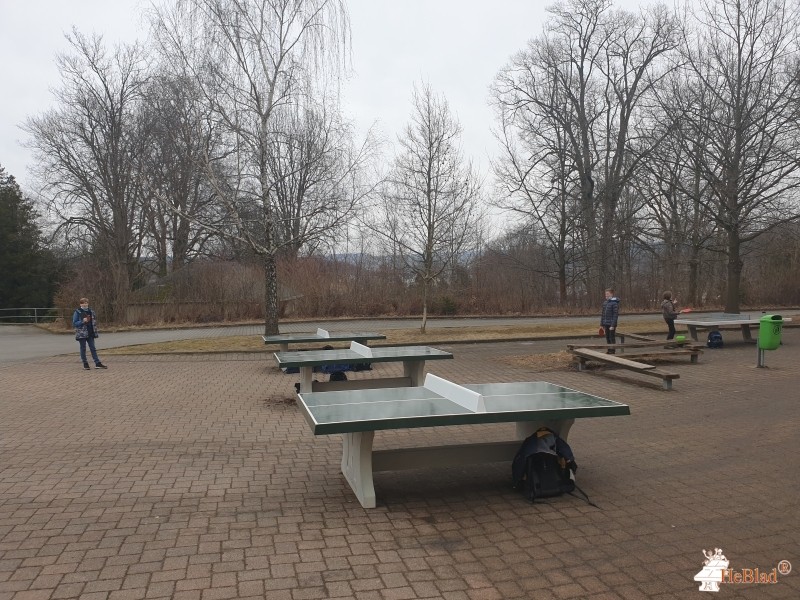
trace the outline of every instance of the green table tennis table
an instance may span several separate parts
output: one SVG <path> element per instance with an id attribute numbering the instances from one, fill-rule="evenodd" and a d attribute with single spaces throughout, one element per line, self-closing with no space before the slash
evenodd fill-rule
<path id="1" fill-rule="evenodd" d="M 279 351 L 286 352 L 289 350 L 289 344 L 308 343 L 325 343 L 345 341 L 367 342 L 371 340 L 382 340 L 387 338 L 383 334 L 368 332 L 333 332 L 320 328 L 314 333 L 282 334 L 261 337 L 266 345 L 273 344 L 279 344 Z"/>
<path id="2" fill-rule="evenodd" d="M 428 373 L 422 386 L 386 389 L 299 393 L 299 406 L 314 435 L 343 434 L 341 470 L 364 509 L 376 507 L 373 472 L 440 466 L 451 466 L 512 460 L 522 441 L 542 426 L 548 427 L 566 439 L 576 418 L 630 415 L 629 407 L 623 404 L 547 382 L 495 383 L 471 385 L 459 385 Z M 449 426 L 504 422 L 516 422 L 516 438 L 510 441 L 373 451 L 374 431 L 439 426 Z"/>
<path id="3" fill-rule="evenodd" d="M 686 326 L 692 339 L 698 342 L 698 330 L 718 331 L 722 328 L 727 327 L 738 327 L 741 329 L 743 340 L 750 343 L 756 343 L 752 336 L 751 329 L 760 327 L 760 321 L 761 315 L 724 313 L 720 315 L 705 315 L 694 317 L 682 317 L 675 320 L 675 325 L 682 325 Z M 783 318 L 783 322 L 790 322 L 791 318 Z"/>
<path id="4" fill-rule="evenodd" d="M 426 361 L 432 360 L 453 359 L 452 353 L 426 346 L 410 346 L 371 348 L 353 341 L 349 349 L 317 350 L 302 352 L 276 352 L 274 356 L 279 368 L 297 367 L 300 371 L 300 393 L 316 391 L 327 391 L 420 386 L 424 381 Z M 341 364 L 369 364 L 379 362 L 403 362 L 403 377 L 360 379 L 324 382 L 313 381 L 313 368 L 319 366 Z"/>

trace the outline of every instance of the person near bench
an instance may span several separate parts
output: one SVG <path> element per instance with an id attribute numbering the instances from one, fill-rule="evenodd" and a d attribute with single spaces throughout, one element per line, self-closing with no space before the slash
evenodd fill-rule
<path id="1" fill-rule="evenodd" d="M 676 332 L 675 325 L 674 323 L 679 314 L 677 311 L 677 300 L 672 300 L 672 293 L 669 291 L 665 291 L 663 295 L 663 300 L 661 306 L 664 319 L 668 327 L 668 334 L 666 339 L 670 340 L 674 339 Z"/>
<path id="2" fill-rule="evenodd" d="M 605 299 L 602 306 L 601 317 L 601 325 L 604 330 L 607 344 L 616 344 L 616 333 L 619 311 L 619 306 L 620 302 L 619 298 L 615 296 L 613 287 L 605 289 Z M 615 354 L 615 348 L 609 348 L 607 351 L 608 354 Z"/>

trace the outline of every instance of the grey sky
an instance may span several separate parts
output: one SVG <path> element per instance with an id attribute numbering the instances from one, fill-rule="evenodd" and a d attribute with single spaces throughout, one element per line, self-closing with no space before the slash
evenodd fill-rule
<path id="1" fill-rule="evenodd" d="M 444 94 L 463 126 L 463 151 L 483 169 L 488 169 L 488 158 L 496 151 L 490 128 L 494 125 L 491 108 L 487 105 L 488 88 L 499 69 L 530 39 L 541 32 L 547 3 L 533 0 L 349 0 L 352 35 L 352 75 L 344 87 L 344 110 L 363 132 L 374 123 L 385 138 L 393 140 L 410 117 L 412 84 L 425 80 L 436 93 Z M 60 79 L 54 63 L 54 54 L 68 47 L 63 35 L 74 25 L 83 33 L 101 32 L 109 43 L 145 37 L 140 8 L 149 5 L 148 0 L 27 0 L 0 0 L 0 54 L 3 58 L 1 79 L 3 91 L 0 95 L 0 164 L 28 190 L 31 183 L 28 168 L 33 158 L 20 144 L 26 136 L 18 127 L 29 115 L 40 113 L 53 105 L 51 88 L 60 86 Z M 652 0 L 618 0 L 616 5 L 635 8 Z"/>

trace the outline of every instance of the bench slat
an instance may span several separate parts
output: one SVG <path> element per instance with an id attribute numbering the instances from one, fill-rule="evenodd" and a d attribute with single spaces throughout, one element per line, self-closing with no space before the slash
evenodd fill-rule
<path id="1" fill-rule="evenodd" d="M 587 358 L 591 358 L 600 361 L 619 365 L 629 369 L 640 371 L 655 369 L 655 366 L 636 362 L 622 358 L 618 356 L 599 352 L 585 348 L 578 348 L 573 350 L 573 354 Z"/>
<path id="2" fill-rule="evenodd" d="M 602 349 L 611 348 L 619 349 L 634 348 L 655 348 L 662 347 L 666 348 L 673 347 L 690 347 L 688 348 L 703 347 L 698 344 L 689 341 L 677 342 L 664 340 L 662 341 L 654 340 L 650 341 L 631 342 L 622 344 L 595 344 L 577 343 L 567 344 L 568 348 Z"/>
<path id="3" fill-rule="evenodd" d="M 696 355 L 702 353 L 702 350 L 698 349 L 667 349 L 663 350 L 659 349 L 654 349 L 650 350 L 644 349 L 641 349 L 628 352 L 625 352 L 625 356 L 634 357 L 642 357 L 647 356 L 654 357 L 680 355 Z"/>

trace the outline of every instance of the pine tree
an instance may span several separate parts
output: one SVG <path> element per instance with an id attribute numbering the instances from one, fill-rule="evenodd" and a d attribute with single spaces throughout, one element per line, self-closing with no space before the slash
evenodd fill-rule
<path id="1" fill-rule="evenodd" d="M 41 230 L 36 222 L 38 215 L 31 201 L 24 197 L 14 177 L 10 175 L 0 165 L 0 308 L 33 307 L 50 307 L 55 287 L 56 263 L 53 253 L 44 246 Z"/>

